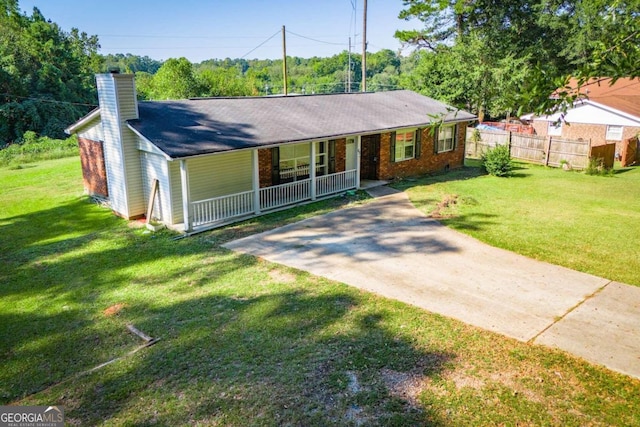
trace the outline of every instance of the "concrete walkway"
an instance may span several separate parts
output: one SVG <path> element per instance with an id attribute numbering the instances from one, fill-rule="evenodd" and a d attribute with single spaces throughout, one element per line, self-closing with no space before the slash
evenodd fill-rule
<path id="1" fill-rule="evenodd" d="M 520 340 L 557 347 L 616 371 L 640 378 L 640 288 L 627 285 L 534 260 L 484 244 L 426 217 L 411 205 L 405 193 L 395 193 L 387 187 L 370 190 L 380 198 L 366 205 L 340 210 L 226 244 L 227 248 L 250 254 L 392 298 Z"/>

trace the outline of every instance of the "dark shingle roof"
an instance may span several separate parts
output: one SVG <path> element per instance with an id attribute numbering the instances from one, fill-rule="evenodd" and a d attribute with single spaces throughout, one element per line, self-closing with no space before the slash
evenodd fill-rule
<path id="1" fill-rule="evenodd" d="M 170 157 L 176 158 L 298 141 L 318 140 L 353 134 L 371 133 L 391 129 L 425 125 L 438 120 L 434 115 L 444 115 L 444 121 L 474 120 L 475 116 L 463 111 L 456 111 L 444 104 L 411 91 L 402 90 L 387 92 L 292 96 L 197 99 L 192 100 L 139 102 L 139 119 L 127 122 L 136 130 Z"/>

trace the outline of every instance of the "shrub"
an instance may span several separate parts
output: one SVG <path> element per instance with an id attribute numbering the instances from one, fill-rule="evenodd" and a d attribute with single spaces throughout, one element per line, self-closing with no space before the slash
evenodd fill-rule
<path id="1" fill-rule="evenodd" d="M 499 145 L 484 152 L 481 158 L 481 167 L 488 173 L 492 175 L 501 177 L 509 175 L 513 167 L 510 155 L 510 151 L 508 145 Z"/>
<path id="2" fill-rule="evenodd" d="M 601 158 L 591 157 L 587 166 L 584 172 L 588 175 L 609 176 L 613 176 L 614 172 L 612 168 L 606 168 L 604 165 L 604 160 Z"/>
<path id="3" fill-rule="evenodd" d="M 23 136 L 21 143 L 17 143 L 11 144 L 0 149 L 0 166 L 10 166 L 14 169 L 21 164 L 43 160 L 74 156 L 79 154 L 76 136 L 72 136 L 64 140 L 54 139 L 47 137 L 38 137 L 36 133 L 28 130 Z"/>

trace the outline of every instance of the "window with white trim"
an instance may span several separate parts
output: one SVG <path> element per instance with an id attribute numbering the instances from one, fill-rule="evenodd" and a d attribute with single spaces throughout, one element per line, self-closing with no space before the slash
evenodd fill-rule
<path id="1" fill-rule="evenodd" d="M 279 147 L 279 171 L 280 183 L 284 183 L 298 181 L 309 178 L 310 174 L 310 149 L 311 151 L 310 143 L 302 143 L 304 144 L 286 145 Z M 319 176 L 327 174 L 327 141 L 320 141 L 315 144 L 316 157 L 316 175 Z"/>
<path id="2" fill-rule="evenodd" d="M 561 120 L 557 121 L 549 121 L 548 123 L 548 127 L 547 134 L 551 136 L 561 136 L 562 134 L 562 128 L 563 124 Z"/>
<path id="3" fill-rule="evenodd" d="M 310 148 L 308 143 L 306 144 L 287 145 L 279 147 L 279 166 L 280 182 L 283 183 L 296 181 L 308 178 L 309 176 L 310 154 Z"/>
<path id="4" fill-rule="evenodd" d="M 315 144 L 316 148 L 315 147 L 316 157 L 316 176 L 321 176 L 327 174 L 327 141 L 320 141 Z"/>
<path id="5" fill-rule="evenodd" d="M 622 140 L 623 132 L 623 126 L 612 125 L 608 125 L 606 131 L 606 140 L 616 141 L 620 141 Z"/>
<path id="6" fill-rule="evenodd" d="M 437 134 L 436 153 L 451 151 L 455 148 L 455 125 L 442 125 L 438 130 Z"/>
<path id="7" fill-rule="evenodd" d="M 395 162 L 407 160 L 415 158 L 416 146 L 416 129 L 412 130 L 407 130 L 397 131 L 395 135 Z"/>

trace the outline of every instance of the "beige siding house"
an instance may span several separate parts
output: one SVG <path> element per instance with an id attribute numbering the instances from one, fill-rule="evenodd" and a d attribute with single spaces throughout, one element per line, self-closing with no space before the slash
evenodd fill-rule
<path id="1" fill-rule="evenodd" d="M 89 193 L 108 202 L 115 213 L 127 219 L 147 216 L 174 229 L 188 233 L 197 232 L 310 201 L 333 196 L 359 188 L 362 180 L 382 180 L 463 166 L 464 150 L 464 128 L 475 116 L 410 91 L 298 96 L 194 99 L 175 101 L 137 102 L 134 77 L 127 74 L 111 73 L 97 75 L 99 108 L 65 130 L 79 137 L 85 184 Z M 429 132 L 432 120 L 438 120 L 438 132 Z"/>

